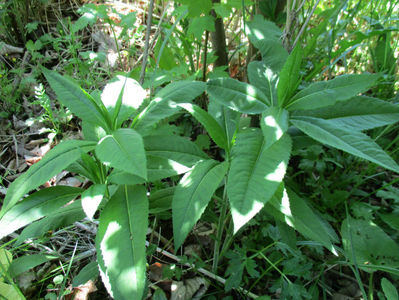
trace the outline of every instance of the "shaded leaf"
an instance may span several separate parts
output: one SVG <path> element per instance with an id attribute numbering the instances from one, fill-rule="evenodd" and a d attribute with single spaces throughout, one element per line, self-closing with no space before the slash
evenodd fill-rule
<path id="1" fill-rule="evenodd" d="M 165 118 L 177 113 L 180 109 L 175 103 L 184 103 L 189 102 L 204 92 L 205 88 L 205 83 L 196 81 L 186 81 L 182 81 L 174 82 L 161 89 L 155 96 L 155 98 L 151 100 L 150 104 L 136 117 L 133 123 L 133 129 L 142 130 L 147 127 L 150 127 Z"/>
<path id="2" fill-rule="evenodd" d="M 174 161 L 185 166 L 192 166 L 201 160 L 208 159 L 208 157 L 205 153 L 201 151 L 197 145 L 186 138 L 174 135 L 168 136 L 148 136 L 144 137 L 144 145 L 147 155 L 158 157 L 165 158 L 169 160 Z"/>
<path id="3" fill-rule="evenodd" d="M 321 108 L 312 110 L 306 110 L 294 112 L 293 116 L 306 116 L 327 119 L 331 122 L 343 125 L 354 130 L 366 130 L 386 125 L 393 124 L 399 121 L 399 107 L 389 102 L 370 97 L 362 96 L 358 96 L 344 102 L 338 102 L 331 106 Z"/>
<path id="4" fill-rule="evenodd" d="M 27 255 L 19 257 L 12 261 L 12 262 L 10 266 L 9 271 L 12 277 L 16 277 L 21 274 L 39 265 L 49 261 L 53 259 L 56 259 L 58 257 L 48 255 L 36 254 L 29 254 L 31 255 Z"/>
<path id="5" fill-rule="evenodd" d="M 214 118 L 207 112 L 199 107 L 199 106 L 188 103 L 178 105 L 186 110 L 203 125 L 211 137 L 218 146 L 224 149 L 228 148 L 227 147 L 227 139 L 226 134 Z"/>
<path id="6" fill-rule="evenodd" d="M 82 209 L 81 200 L 79 199 L 64 207 L 60 208 L 52 213 L 52 214 L 25 227 L 20 235 L 15 242 L 15 246 L 21 245 L 25 240 L 39 237 L 54 230 L 70 225 L 77 221 L 81 220 L 86 216 Z"/>
<path id="7" fill-rule="evenodd" d="M 221 104 L 226 106 L 231 109 L 237 111 L 244 113 L 253 114 L 261 113 L 267 109 L 267 105 L 271 103 L 260 90 L 249 84 L 230 78 L 219 78 L 210 80 L 207 83 L 207 92 L 211 98 Z"/>
<path id="8" fill-rule="evenodd" d="M 270 101 L 270 103 L 277 104 L 277 93 L 278 73 L 268 66 L 265 62 L 261 61 L 252 61 L 248 66 L 248 76 L 249 82 L 257 88 L 261 90 Z"/>
<path id="9" fill-rule="evenodd" d="M 394 160 L 375 143 L 372 139 L 362 132 L 355 131 L 343 125 L 321 119 L 309 117 L 296 117 L 294 120 L 292 117 L 291 121 L 296 127 L 314 139 L 320 142 L 344 151 L 377 164 L 392 171 L 399 173 L 399 167 Z"/>
<path id="10" fill-rule="evenodd" d="M 83 189 L 66 186 L 53 186 L 34 193 L 18 203 L 5 213 L 3 217 L 0 220 L 0 239 L 7 235 L 28 224 L 43 217 L 51 214 L 75 198 L 83 192 Z"/>
<path id="11" fill-rule="evenodd" d="M 278 92 L 278 102 L 280 107 L 284 107 L 285 104 L 293 94 L 297 88 L 300 82 L 300 75 L 299 73 L 301 65 L 302 60 L 303 52 L 301 45 L 297 44 L 295 48 L 290 54 L 287 59 L 280 73 L 277 90 Z"/>
<path id="12" fill-rule="evenodd" d="M 278 190 L 269 203 L 275 209 L 284 215 L 279 217 L 281 222 L 284 222 L 295 229 L 307 238 L 320 243 L 333 253 L 337 253 L 333 245 L 333 242 L 338 242 L 338 239 L 334 231 L 329 224 L 321 220 L 312 210 L 305 201 L 290 189 L 284 189 L 284 185 L 281 185 Z M 277 214 L 270 212 L 277 218 Z"/>
<path id="13" fill-rule="evenodd" d="M 382 278 L 381 282 L 381 286 L 385 296 L 387 300 L 395 300 L 399 299 L 399 297 L 397 289 L 388 279 L 384 278 Z"/>
<path id="14" fill-rule="evenodd" d="M 175 248 L 178 249 L 192 228 L 199 219 L 204 211 L 214 193 L 227 172 L 228 164 L 226 163 L 221 163 L 211 160 L 205 160 L 195 165 L 180 181 L 176 189 L 172 204 L 174 241 Z"/>
<path id="15" fill-rule="evenodd" d="M 72 286 L 75 287 L 82 285 L 86 283 L 90 280 L 92 280 L 98 277 L 99 273 L 99 271 L 98 266 L 96 261 L 91 261 L 79 271 L 79 273 L 73 278 L 72 282 Z"/>
<path id="16" fill-rule="evenodd" d="M 95 142 L 76 140 L 63 141 L 51 150 L 37 163 L 32 166 L 23 174 L 18 177 L 9 187 L 0 214 L 0 218 L 4 215 L 6 211 L 12 207 L 23 195 L 44 183 L 80 158 L 82 152 L 87 152 L 95 148 Z"/>
<path id="17" fill-rule="evenodd" d="M 101 140 L 96 147 L 96 153 L 98 157 L 102 162 L 110 165 L 110 166 L 141 177 L 147 180 L 146 159 L 142 137 L 134 129 L 123 128 L 115 131 L 110 135 L 108 135 Z"/>
<path id="18" fill-rule="evenodd" d="M 348 217 L 344 220 L 341 227 L 341 232 L 344 249 L 347 257 L 353 262 L 366 271 L 373 271 L 368 268 L 363 268 L 363 265 L 374 265 L 387 266 L 394 268 L 399 266 L 399 247 L 384 231 L 371 221 L 359 220 Z"/>
<path id="19" fill-rule="evenodd" d="M 339 101 L 345 101 L 365 91 L 375 83 L 379 76 L 372 74 L 351 74 L 349 75 L 345 75 L 339 76 L 331 80 L 327 81 L 313 83 L 295 95 L 288 103 L 285 107 L 288 111 L 299 110 L 309 110 L 332 105 Z"/>
<path id="20" fill-rule="evenodd" d="M 97 103 L 93 98 L 74 82 L 66 77 L 61 75 L 56 72 L 42 68 L 42 71 L 49 83 L 51 87 L 55 92 L 60 102 L 71 110 L 73 114 L 88 122 L 99 125 L 105 129 L 108 129 L 110 120 L 106 113 Z"/>

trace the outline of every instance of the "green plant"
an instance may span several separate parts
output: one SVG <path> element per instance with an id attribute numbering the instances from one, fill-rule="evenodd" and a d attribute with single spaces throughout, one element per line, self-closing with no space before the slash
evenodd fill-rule
<path id="1" fill-rule="evenodd" d="M 176 250 L 180 247 L 194 225 L 200 218 L 214 194 L 221 188 L 223 197 L 219 199 L 220 212 L 213 258 L 213 270 L 216 274 L 222 256 L 235 260 L 234 253 L 228 252 L 235 235 L 263 208 L 270 212 L 278 222 L 286 223 L 306 237 L 317 242 L 336 255 L 345 253 L 348 265 L 370 271 L 381 270 L 395 273 L 399 264 L 396 254 L 392 254 L 391 267 L 384 267 L 385 260 L 377 259 L 370 266 L 364 259 L 368 253 L 359 252 L 360 239 L 350 237 L 364 223 L 358 220 L 353 222 L 348 215 L 341 230 L 344 242 L 344 251 L 335 246 L 339 241 L 335 232 L 284 179 L 292 149 L 302 136 L 295 132 L 295 128 L 317 141 L 369 161 L 394 172 L 399 172 L 397 163 L 362 131 L 395 123 L 399 114 L 399 108 L 393 104 L 357 94 L 366 91 L 378 81 L 378 75 L 368 74 L 339 76 L 332 80 L 312 83 L 299 90 L 302 49 L 298 44 L 290 55 L 283 48 L 280 40 L 281 30 L 258 15 L 247 26 L 249 39 L 262 53 L 262 60 L 252 62 L 248 67 L 249 84 L 228 78 L 213 79 L 207 82 L 182 81 L 174 82 L 159 90 L 152 99 L 145 100 L 145 92 L 137 82 L 125 76 L 118 76 L 107 85 L 100 96 L 96 93 L 88 94 L 70 79 L 43 68 L 43 72 L 59 101 L 81 119 L 85 140 L 63 141 L 10 185 L 0 213 L 0 238 L 34 221 L 43 218 L 30 226 L 47 228 L 54 223 L 61 224 L 56 217 L 78 212 L 75 218 L 82 216 L 82 212 L 91 219 L 96 217 L 96 211 L 101 210 L 96 240 L 97 258 L 101 276 L 109 293 L 116 299 L 140 299 L 145 289 L 146 237 L 150 208 L 156 206 L 157 198 L 149 200 L 147 187 L 153 182 L 185 173 L 173 191 L 172 210 L 174 243 Z M 161 130 L 155 125 L 160 121 L 184 110 L 202 124 L 219 150 L 219 160 L 210 157 L 189 140 L 177 135 L 160 135 Z M 64 169 L 68 169 L 87 177 L 93 184 L 87 189 L 57 186 L 37 191 L 20 202 L 20 198 Z M 210 98 L 209 113 L 191 101 L 203 93 L 205 89 Z M 391 249 L 399 247 L 373 224 L 367 224 L 369 232 L 376 232 Z M 240 114 L 260 115 L 260 128 L 248 127 Z M 251 257 L 245 256 L 240 263 L 253 277 L 256 273 Z M 228 214 L 230 207 L 231 223 L 223 225 Z M 289 281 L 284 281 L 291 289 L 294 285 Z M 74 199 L 74 203 L 62 207 Z"/>

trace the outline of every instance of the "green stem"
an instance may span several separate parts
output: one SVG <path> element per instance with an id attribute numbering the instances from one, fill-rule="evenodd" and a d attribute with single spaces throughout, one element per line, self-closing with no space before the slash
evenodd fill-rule
<path id="1" fill-rule="evenodd" d="M 222 208 L 218 223 L 217 231 L 217 235 L 214 248 L 214 256 L 213 254 L 214 259 L 213 260 L 212 270 L 216 275 L 220 256 L 220 245 L 222 238 L 224 230 L 223 230 L 226 217 L 228 202 L 227 196 L 226 177 L 224 181 L 225 181 L 222 203 Z"/>
<path id="2" fill-rule="evenodd" d="M 371 272 L 369 279 L 369 300 L 373 300 L 373 276 L 374 272 Z"/>

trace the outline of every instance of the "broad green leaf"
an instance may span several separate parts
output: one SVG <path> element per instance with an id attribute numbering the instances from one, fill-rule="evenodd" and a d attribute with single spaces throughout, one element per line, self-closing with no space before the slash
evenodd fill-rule
<path id="1" fill-rule="evenodd" d="M 170 80 L 169 76 L 166 76 L 167 72 L 172 70 L 177 67 L 176 57 L 175 52 L 170 43 L 164 44 L 164 39 L 158 39 L 155 45 L 154 50 L 154 54 L 158 62 L 158 66 L 162 71 L 152 75 L 152 79 L 153 83 L 151 84 L 154 88 L 162 84 L 162 81 L 169 82 Z"/>
<path id="2" fill-rule="evenodd" d="M 384 276 L 381 281 L 381 286 L 385 296 L 387 300 L 398 300 L 399 298 L 398 291 L 396 287 L 387 279 Z"/>
<path id="3" fill-rule="evenodd" d="M 45 217 L 31 224 L 24 228 L 20 235 L 15 242 L 15 246 L 21 245 L 24 241 L 42 236 L 42 235 L 54 230 L 70 225 L 77 221 L 81 220 L 86 216 L 82 209 L 81 200 L 79 199 L 71 203 L 54 211 L 51 215 Z"/>
<path id="4" fill-rule="evenodd" d="M 23 296 L 22 292 L 18 292 L 17 287 L 16 285 L 7 284 L 3 282 L 0 281 L 0 298 L 6 299 L 19 300 L 25 300 L 25 298 Z"/>
<path id="5" fill-rule="evenodd" d="M 280 73 L 277 90 L 278 94 L 278 102 L 280 107 L 284 107 L 284 106 L 293 94 L 297 88 L 300 82 L 300 75 L 299 73 L 301 65 L 303 53 L 302 46 L 298 43 L 294 50 L 291 52 Z"/>
<path id="6" fill-rule="evenodd" d="M 234 137 L 236 131 L 238 127 L 240 117 L 240 113 L 236 111 L 230 109 L 226 106 L 222 105 L 210 98 L 208 109 L 209 114 L 213 116 L 215 119 L 223 129 L 227 137 L 230 149 L 230 144 Z"/>
<path id="7" fill-rule="evenodd" d="M 198 2 L 199 1 L 183 0 L 179 0 L 177 1 L 185 5 L 188 5 L 189 14 L 188 16 L 192 18 L 197 17 L 203 14 L 208 14 L 210 11 L 212 7 L 212 1 L 210 0 L 205 0 Z"/>
<path id="8" fill-rule="evenodd" d="M 288 124 L 289 116 L 287 111 L 282 108 L 279 108 L 274 106 L 269 108 L 266 112 L 262 113 L 260 123 L 264 138 L 265 138 L 265 147 L 269 147 L 274 143 L 281 138 L 288 129 Z"/>
<path id="9" fill-rule="evenodd" d="M 147 161 L 148 181 L 152 182 L 156 181 L 173 176 L 174 176 L 188 172 L 192 166 L 194 160 L 184 158 L 179 162 L 173 159 L 168 159 L 164 157 L 153 156 L 151 155 L 147 155 Z M 172 157 L 173 157 L 173 154 L 169 153 Z"/>
<path id="10" fill-rule="evenodd" d="M 224 105 L 233 110 L 249 114 L 257 114 L 265 111 L 270 103 L 264 94 L 260 90 L 249 84 L 230 78 L 219 78 L 210 80 L 207 83 L 207 92 L 212 99 L 223 105 Z"/>
<path id="11" fill-rule="evenodd" d="M 88 218 L 92 220 L 94 215 L 98 208 L 105 195 L 107 188 L 108 187 L 104 184 L 94 184 L 82 193 L 81 200 L 83 210 Z"/>
<path id="12" fill-rule="evenodd" d="M 263 16 L 259 15 L 255 15 L 253 19 L 249 22 L 247 22 L 246 27 L 246 33 L 251 42 L 256 46 L 260 42 L 266 40 L 278 41 L 282 34 L 281 30 L 277 25 L 270 21 L 266 20 Z"/>
<path id="13" fill-rule="evenodd" d="M 279 73 L 282 69 L 288 57 L 288 53 L 286 49 L 282 45 L 280 40 L 276 41 L 270 40 L 264 40 L 257 43 L 257 47 L 262 55 L 262 60 L 266 65 L 270 69 L 275 73 Z"/>
<path id="14" fill-rule="evenodd" d="M 110 166 L 124 171 L 141 177 L 147 180 L 146 159 L 142 137 L 134 129 L 122 128 L 113 132 L 112 135 L 108 135 L 101 140 L 96 147 L 96 153 L 98 157 L 102 162 L 110 165 Z"/>
<path id="15" fill-rule="evenodd" d="M 184 160 L 182 164 L 173 160 L 162 157 L 147 155 L 147 167 L 148 181 L 152 182 L 156 181 L 188 172 L 194 163 Z M 120 170 L 114 169 L 108 177 L 108 182 L 116 184 L 123 184 L 132 185 L 145 183 L 144 179 L 140 177 Z"/>
<path id="16" fill-rule="evenodd" d="M 148 136 L 144 137 L 144 145 L 147 155 L 158 157 L 165 158 L 169 160 L 174 161 L 185 166 L 192 166 L 201 160 L 209 159 L 205 153 L 201 151 L 197 145 L 186 138 L 174 135 L 169 136 Z"/>
<path id="17" fill-rule="evenodd" d="M 89 263 L 80 270 L 78 274 L 74 277 L 72 281 L 72 285 L 73 287 L 77 287 L 86 283 L 90 280 L 96 279 L 98 277 L 99 273 L 98 265 L 96 261 L 92 261 Z"/>
<path id="18" fill-rule="evenodd" d="M 339 76 L 331 80 L 327 81 L 313 83 L 298 93 L 289 101 L 285 107 L 288 111 L 299 110 L 309 110 L 332 105 L 339 101 L 345 101 L 355 96 L 373 86 L 379 76 L 372 74 L 362 74 L 358 75 L 354 74 L 346 75 Z"/>
<path id="19" fill-rule="evenodd" d="M 200 40 L 205 30 L 212 32 L 216 31 L 215 30 L 215 18 L 210 15 L 204 15 L 206 16 L 201 16 L 191 19 L 191 21 L 187 31 L 187 34 L 193 34 L 194 38 L 198 40 Z"/>
<path id="20" fill-rule="evenodd" d="M 270 101 L 273 105 L 277 104 L 277 93 L 278 73 L 274 71 L 269 67 L 268 67 L 266 63 L 262 61 L 252 61 L 248 66 L 248 76 L 249 82 L 257 88 L 261 90 Z"/>
<path id="21" fill-rule="evenodd" d="M 92 97 L 71 80 L 66 77 L 62 76 L 56 72 L 42 68 L 42 71 L 49 83 L 51 87 L 55 92 L 60 102 L 71 110 L 73 114 L 84 120 L 93 124 L 99 125 L 105 129 L 109 129 L 110 121 L 106 113 L 96 102 Z"/>
<path id="22" fill-rule="evenodd" d="M 49 215 L 75 198 L 83 192 L 83 189 L 66 186 L 57 186 L 44 189 L 34 193 L 8 210 L 0 220 L 0 239 L 28 224 L 45 216 Z"/>
<path id="23" fill-rule="evenodd" d="M 132 185 L 141 184 L 145 183 L 145 179 L 133 174 L 129 173 L 123 171 L 118 169 L 114 169 L 109 175 L 107 179 L 109 183 L 118 184 Z M 148 167 L 148 156 L 147 158 L 147 169 Z"/>
<path id="24" fill-rule="evenodd" d="M 284 177 L 291 151 L 291 141 L 289 136 L 285 135 L 269 147 L 265 147 L 265 141 L 259 129 L 253 129 L 242 132 L 237 135 L 236 143 L 232 150 L 232 156 L 231 167 L 228 175 L 227 188 L 227 193 L 229 198 L 234 225 L 234 232 L 236 232 L 261 210 L 265 203 L 270 200 Z"/>
<path id="25" fill-rule="evenodd" d="M 187 103 L 203 93 L 205 89 L 205 82 L 189 81 L 183 81 L 174 82 L 161 89 L 155 96 L 155 98 L 151 100 L 150 104 L 136 117 L 133 123 L 133 128 L 139 130 L 143 130 L 144 128 L 152 126 L 161 120 L 170 116 L 178 112 L 181 109 L 175 104 L 180 103 Z"/>
<path id="26" fill-rule="evenodd" d="M 199 107 L 199 106 L 188 103 L 178 105 L 186 110 L 203 125 L 211 137 L 218 146 L 226 150 L 228 143 L 227 138 L 225 133 L 215 119 L 207 112 Z"/>
<path id="27" fill-rule="evenodd" d="M 265 19 L 260 15 L 255 15 L 253 20 L 247 23 L 246 30 L 246 34 L 248 35 L 249 39 L 254 46 L 259 49 L 262 56 L 262 59 L 269 69 L 273 70 L 274 73 L 278 73 L 282 68 L 288 56 L 288 53 L 282 45 L 281 41 L 282 31 L 273 23 Z"/>
<path id="28" fill-rule="evenodd" d="M 395 161 L 375 143 L 372 139 L 362 132 L 355 131 L 343 125 L 316 118 L 308 117 L 296 117 L 295 119 L 291 119 L 291 122 L 302 131 L 314 139 L 320 142 L 344 151 L 377 164 L 392 171 L 399 173 L 399 167 Z"/>
<path id="29" fill-rule="evenodd" d="M 221 163 L 211 160 L 208 160 L 197 163 L 190 172 L 186 173 L 177 186 L 172 203 L 173 227 L 175 249 L 179 248 L 190 231 L 197 221 L 198 221 L 226 173 L 228 166 L 227 162 Z"/>
<path id="30" fill-rule="evenodd" d="M 399 231 L 399 213 L 397 212 L 393 212 L 391 213 L 380 213 L 378 214 L 379 216 L 382 220 L 383 221 L 392 228 L 398 231 Z"/>
<path id="31" fill-rule="evenodd" d="M 298 111 L 293 114 L 295 116 L 306 116 L 327 119 L 331 122 L 343 125 L 354 130 L 366 130 L 395 123 L 399 121 L 399 106 L 393 104 L 385 101 L 370 97 L 358 96 L 344 102 L 338 102 L 331 106 L 310 110 Z"/>
<path id="32" fill-rule="evenodd" d="M 338 238 L 329 224 L 318 217 L 302 198 L 300 197 L 290 189 L 285 189 L 283 183 L 282 185 L 269 203 L 268 211 L 283 222 L 284 222 L 295 229 L 307 238 L 320 243 L 333 253 L 337 253 L 332 243 L 334 242 L 338 242 Z M 278 216 L 278 214 L 274 213 L 270 210 L 270 206 L 283 215 Z"/>
<path id="33" fill-rule="evenodd" d="M 13 260 L 10 266 L 9 271 L 12 277 L 16 277 L 21 274 L 39 265 L 54 259 L 56 259 L 59 257 L 49 255 L 37 254 L 28 254 L 30 255 L 25 255 L 17 258 Z"/>
<path id="34" fill-rule="evenodd" d="M 370 221 L 354 219 L 349 217 L 343 221 L 341 228 L 341 232 L 344 249 L 346 256 L 350 259 L 352 263 L 356 263 L 358 266 L 366 271 L 373 271 L 368 268 L 364 268 L 361 266 L 370 264 L 373 265 L 388 266 L 394 268 L 399 266 L 399 247 L 396 242 L 389 237 L 384 231 L 375 224 Z"/>
<path id="35" fill-rule="evenodd" d="M 76 140 L 63 141 L 51 150 L 37 163 L 32 166 L 23 174 L 18 177 L 9 187 L 0 214 L 0 218 L 16 203 L 28 192 L 36 188 L 66 168 L 81 157 L 81 153 L 90 151 L 95 148 L 95 142 Z"/>
<path id="36" fill-rule="evenodd" d="M 82 130 L 85 140 L 98 142 L 102 138 L 107 135 L 106 131 L 99 125 L 88 122 L 83 120 L 82 123 Z"/>
<path id="37" fill-rule="evenodd" d="M 103 91 L 101 95 L 101 99 L 104 105 L 107 109 L 112 117 L 113 122 L 118 126 L 124 121 L 128 118 L 139 108 L 143 101 L 146 96 L 145 90 L 141 87 L 137 81 L 131 78 L 122 75 L 118 75 L 105 86 Z"/>
<path id="38" fill-rule="evenodd" d="M 148 200 L 146 196 L 146 189 L 142 186 L 129 186 L 125 185 L 120 187 L 105 206 L 100 216 L 98 231 L 96 238 L 97 258 L 102 279 L 108 291 L 117 300 L 142 299 L 146 280 L 146 251 L 145 244 L 148 225 Z"/>
<path id="39" fill-rule="evenodd" d="M 149 213 L 152 214 L 157 214 L 172 209 L 172 201 L 175 193 L 176 187 L 170 187 L 169 188 L 161 189 L 151 193 L 149 197 Z"/>

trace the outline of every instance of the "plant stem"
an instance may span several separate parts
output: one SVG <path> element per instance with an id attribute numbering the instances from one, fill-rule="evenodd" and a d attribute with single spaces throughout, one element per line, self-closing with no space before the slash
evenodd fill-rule
<path id="1" fill-rule="evenodd" d="M 139 81 L 140 85 L 142 85 L 144 81 L 145 73 L 149 51 L 149 43 L 151 30 L 152 20 L 152 16 L 154 4 L 154 0 L 150 0 L 148 15 L 146 32 L 146 36 L 144 52 L 144 53 L 141 72 Z"/>
<path id="2" fill-rule="evenodd" d="M 374 272 L 371 272 L 371 273 L 369 277 L 369 300 L 373 300 L 373 276 Z"/>
<path id="3" fill-rule="evenodd" d="M 225 184 L 223 193 L 222 206 L 221 215 L 220 213 L 219 220 L 217 230 L 217 235 L 215 243 L 214 250 L 212 270 L 216 275 L 217 273 L 217 269 L 219 261 L 220 253 L 220 243 L 222 239 L 224 224 L 226 216 L 228 203 L 227 195 L 227 191 L 226 184 L 227 186 L 226 177 L 225 180 Z"/>
<path id="4" fill-rule="evenodd" d="M 300 30 L 300 31 L 297 36 L 293 44 L 291 49 L 294 49 L 299 40 L 307 26 L 312 16 L 320 1 L 321 0 L 317 0 L 316 4 L 315 4 L 305 22 Z"/>

